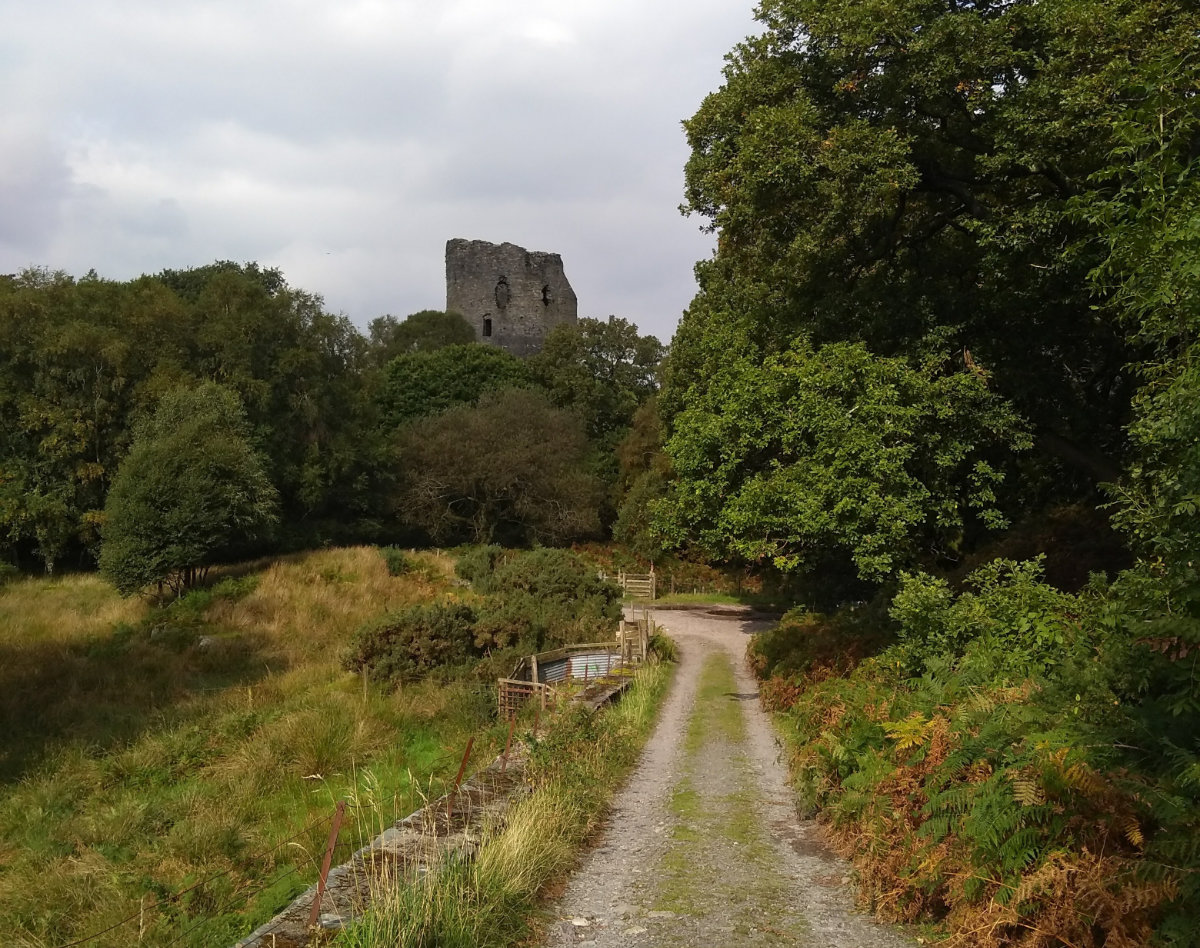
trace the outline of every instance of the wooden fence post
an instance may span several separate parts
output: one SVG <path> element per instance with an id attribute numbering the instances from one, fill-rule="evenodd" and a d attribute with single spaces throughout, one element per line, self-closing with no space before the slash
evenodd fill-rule
<path id="1" fill-rule="evenodd" d="M 327 879 L 344 815 L 346 803 L 343 799 L 337 803 L 318 880 L 317 889 L 310 911 L 309 928 L 314 927 L 317 923 L 320 911 L 320 905 L 326 886 Z"/>
<path id="2" fill-rule="evenodd" d="M 509 720 L 509 728 L 504 752 L 502 756 L 502 763 L 501 774 L 504 774 L 506 771 L 511 744 L 515 725 L 515 715 L 510 713 Z"/>
<path id="3" fill-rule="evenodd" d="M 454 783 L 453 789 L 448 797 L 447 806 L 447 819 L 448 823 L 452 816 L 454 799 L 459 790 L 461 783 L 473 745 L 474 736 L 472 735 L 468 740 Z"/>

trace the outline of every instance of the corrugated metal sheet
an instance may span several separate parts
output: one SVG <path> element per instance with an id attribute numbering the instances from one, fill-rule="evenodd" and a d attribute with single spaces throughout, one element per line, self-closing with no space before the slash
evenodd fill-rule
<path id="1" fill-rule="evenodd" d="M 548 683 L 557 683 L 569 678 L 577 680 L 594 679 L 606 675 L 620 664 L 620 652 L 607 650 L 602 652 L 576 654 L 539 663 L 539 680 Z"/>

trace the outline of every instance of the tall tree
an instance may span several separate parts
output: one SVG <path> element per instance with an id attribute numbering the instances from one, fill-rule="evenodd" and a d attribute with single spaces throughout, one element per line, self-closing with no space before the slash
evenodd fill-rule
<path id="1" fill-rule="evenodd" d="M 548 333 L 542 350 L 529 360 L 533 376 L 559 406 L 573 411 L 583 419 L 590 437 L 600 441 L 615 442 L 629 426 L 638 407 L 657 390 L 657 373 L 666 349 L 653 335 L 642 336 L 635 325 L 622 318 L 610 317 L 606 320 L 584 318 L 573 324 L 560 324 Z"/>
<path id="2" fill-rule="evenodd" d="M 368 327 L 371 361 L 380 366 L 384 366 L 397 356 L 411 352 L 426 352 L 452 345 L 466 345 L 476 341 L 475 330 L 457 313 L 432 310 L 422 310 L 399 320 L 392 316 L 385 315 L 372 320 Z"/>
<path id="3" fill-rule="evenodd" d="M 206 568 L 224 558 L 277 522 L 277 493 L 267 477 L 263 456 L 251 445 L 249 425 L 236 394 L 211 382 L 195 388 L 176 390 L 166 395 L 152 417 L 140 427 L 132 448 L 121 465 L 106 502 L 100 563 L 101 572 L 126 596 L 154 583 L 168 583 L 178 592 L 193 584 Z"/>
<path id="4" fill-rule="evenodd" d="M 432 351 L 415 351 L 396 357 L 387 365 L 377 397 L 382 423 L 392 429 L 410 420 L 438 413 L 449 408 L 474 404 L 483 396 L 505 388 L 531 386 L 533 381 L 527 362 L 497 347 L 471 344 L 450 346 Z"/>
<path id="5" fill-rule="evenodd" d="M 764 0 L 756 13 L 765 30 L 729 55 L 723 84 L 685 125 L 692 153 L 686 169 L 688 207 L 719 235 L 716 255 L 697 266 L 699 290 L 673 341 L 660 400 L 676 482 L 671 490 L 686 517 L 668 520 L 676 539 L 791 564 L 790 545 L 849 551 L 863 574 L 886 572 L 922 550 L 954 550 L 986 524 L 963 504 L 983 486 L 970 456 L 988 465 L 985 509 L 1010 512 L 1055 500 L 1099 499 L 1098 483 L 1118 477 L 1135 382 L 1127 366 L 1143 356 L 1147 340 L 1130 334 L 1089 294 L 1088 275 L 1105 259 L 1099 224 L 1074 212 L 1081 195 L 1109 186 L 1101 177 L 1114 145 L 1112 97 L 1149 62 L 1192 49 L 1196 16 L 1177 0 L 1047 0 L 1035 2 L 897 0 L 883 4 L 841 0 Z M 813 416 L 790 418 L 759 404 L 761 430 L 724 449 L 696 452 L 713 426 L 739 430 L 733 408 L 755 402 L 740 386 L 770 390 L 797 383 L 790 403 Z M 892 422 L 891 429 L 859 432 L 889 463 L 867 463 L 874 449 L 856 455 L 844 429 L 819 422 L 830 393 L 854 430 L 864 416 Z M 948 456 L 926 440 L 948 428 L 963 435 Z M 871 525 L 887 505 L 907 496 L 916 506 L 887 514 L 882 533 Z M 859 544 L 871 536 L 881 544 L 882 560 Z M 827 490 L 842 475 L 850 497 Z M 1018 473 L 1002 490 L 992 475 Z M 862 495 L 855 470 L 873 487 Z M 900 458 L 901 482 L 887 473 Z M 688 504 L 710 491 L 714 502 Z M 863 503 L 873 490 L 882 506 Z"/>
<path id="6" fill-rule="evenodd" d="M 602 484 L 585 469 L 587 439 L 576 417 L 554 407 L 541 392 L 510 388 L 493 394 L 474 406 L 454 407 L 439 415 L 416 419 L 399 433 L 399 445 L 402 487 L 398 500 L 402 519 L 438 543 L 482 542 L 558 544 L 594 536 L 599 529 L 598 508 L 603 495 Z"/>
<path id="7" fill-rule="evenodd" d="M 1028 443 L 1011 408 L 988 390 L 985 379 L 969 373 L 947 373 L 934 361 L 913 369 L 905 359 L 875 357 L 861 344 L 834 343 L 816 350 L 801 338 L 784 352 L 764 359 L 732 358 L 695 401 L 677 415 L 667 447 L 675 477 L 665 499 L 655 502 L 661 532 L 676 546 L 694 545 L 707 556 L 768 565 L 786 572 L 809 572 L 818 565 L 871 580 L 884 579 L 903 567 L 956 549 L 970 515 L 1001 523 L 994 499 L 999 473 L 990 461 L 997 454 Z"/>
<path id="8" fill-rule="evenodd" d="M 713 322 L 733 322 L 741 344 L 769 351 L 802 330 L 815 342 L 862 341 L 878 354 L 959 352 L 960 361 L 988 370 L 995 390 L 1013 402 L 1033 426 L 1041 453 L 1054 458 L 1084 486 L 1115 476 L 1132 385 L 1124 367 L 1136 353 L 1118 327 L 1095 311 L 1082 288 L 1100 258 L 1093 230 L 1069 213 L 1068 203 L 1107 160 L 1113 137 L 1101 115 L 1116 75 L 1163 46 L 1187 39 L 1184 4 L 1166 0 L 1135 4 L 1117 0 L 1052 0 L 1036 3 L 905 0 L 881 5 L 845 0 L 767 0 L 757 11 L 766 32 L 733 50 L 722 86 L 686 124 L 692 155 L 687 168 L 688 206 L 721 235 L 717 257 L 699 267 L 701 291 L 677 335 L 669 410 L 720 361 L 724 337 L 708 338 Z"/>

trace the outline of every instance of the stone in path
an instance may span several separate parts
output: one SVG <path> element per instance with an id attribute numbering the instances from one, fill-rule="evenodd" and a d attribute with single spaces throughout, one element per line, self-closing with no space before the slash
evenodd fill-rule
<path id="1" fill-rule="evenodd" d="M 554 913 L 560 920 L 549 929 L 549 948 L 637 946 L 811 946 L 815 948 L 902 948 L 913 941 L 855 911 L 846 881 L 849 866 L 820 846 L 813 823 L 798 819 L 772 725 L 757 703 L 757 686 L 742 665 L 745 647 L 755 625 L 738 617 L 671 611 L 655 617 L 680 646 L 680 664 L 657 726 L 633 777 L 617 798 L 605 834 L 572 878 Z"/>

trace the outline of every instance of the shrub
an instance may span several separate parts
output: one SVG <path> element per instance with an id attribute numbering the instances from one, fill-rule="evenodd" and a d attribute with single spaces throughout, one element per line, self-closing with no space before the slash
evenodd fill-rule
<path id="1" fill-rule="evenodd" d="M 496 590 L 502 594 L 525 593 L 539 599 L 573 604 L 577 612 L 591 614 L 614 621 L 620 617 L 621 590 L 614 584 L 600 579 L 596 570 L 580 557 L 566 550 L 544 548 L 521 553 L 496 568 L 494 577 Z"/>
<path id="2" fill-rule="evenodd" d="M 830 615 L 808 612 L 801 607 L 792 609 L 783 616 L 777 626 L 752 638 L 747 651 L 752 670 L 761 680 L 775 677 L 788 678 L 803 675 L 815 680 L 822 680 L 834 674 L 847 674 L 867 657 L 876 653 L 891 640 L 891 630 L 880 600 L 868 605 L 850 606 Z"/>
<path id="3" fill-rule="evenodd" d="M 501 546 L 492 544 L 467 548 L 458 558 L 455 565 L 456 574 L 471 583 L 478 591 L 488 592 L 491 578 L 498 562 L 505 552 Z"/>
<path id="4" fill-rule="evenodd" d="M 389 574 L 393 576 L 403 575 L 412 571 L 413 565 L 407 554 L 399 548 L 394 546 L 380 547 L 379 552 L 387 567 Z"/>
<path id="5" fill-rule="evenodd" d="M 476 631 L 476 645 L 482 648 L 506 648 L 518 643 L 535 651 L 567 644 L 609 638 L 611 628 L 620 615 L 620 591 L 615 585 L 599 579 L 595 570 L 579 557 L 565 550 L 541 549 L 519 554 L 498 567 L 486 583 L 494 594 L 481 609 Z"/>
<path id="6" fill-rule="evenodd" d="M 461 603 L 443 602 L 410 607 L 384 616 L 359 628 L 343 661 L 343 666 L 352 671 L 366 670 L 375 680 L 397 682 L 421 678 L 438 669 L 462 664 L 478 656 L 473 633 L 476 614 L 471 607 Z"/>
<path id="7" fill-rule="evenodd" d="M 1080 640 L 1084 617 L 1094 609 L 1093 599 L 1062 592 L 1042 582 L 1043 558 L 1022 562 L 996 560 L 977 569 L 966 578 L 966 585 L 973 588 L 954 597 L 946 581 L 924 574 L 903 574 L 890 613 L 899 626 L 899 637 L 909 669 L 920 674 L 931 659 L 961 659 L 971 653 L 971 661 L 984 663 L 994 673 L 1015 677 L 1045 672 L 1088 643 Z"/>
<path id="8" fill-rule="evenodd" d="M 17 580 L 20 576 L 20 572 L 18 568 L 10 563 L 0 562 L 0 587 Z"/>

